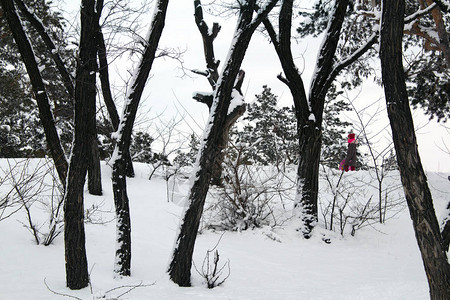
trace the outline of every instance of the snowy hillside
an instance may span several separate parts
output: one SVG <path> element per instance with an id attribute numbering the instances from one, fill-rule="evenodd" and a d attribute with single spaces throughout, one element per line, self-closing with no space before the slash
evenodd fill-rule
<path id="1" fill-rule="evenodd" d="M 110 180 L 111 172 L 109 166 L 103 165 L 103 196 L 91 196 L 86 193 L 85 208 L 94 208 L 86 227 L 86 244 L 92 287 L 77 291 L 71 291 L 65 287 L 64 251 L 62 234 L 49 246 L 36 245 L 32 236 L 22 224 L 27 224 L 26 213 L 23 209 L 0 222 L 0 300 L 34 300 L 71 299 L 62 295 L 70 295 L 74 299 L 139 299 L 234 299 L 271 299 L 377 299 L 428 299 L 428 285 L 407 209 L 402 211 L 384 225 L 367 226 L 357 231 L 354 237 L 347 233 L 343 238 L 337 231 L 332 233 L 323 229 L 316 230 L 311 240 L 303 240 L 289 222 L 273 230 L 268 227 L 240 232 L 216 232 L 205 230 L 198 236 L 194 256 L 195 265 L 200 269 L 207 250 L 212 248 L 220 241 L 217 248 L 222 262 L 230 261 L 230 275 L 223 285 L 209 290 L 193 267 L 193 287 L 181 288 L 169 281 L 166 271 L 170 257 L 182 208 L 178 193 L 173 201 L 168 202 L 166 181 L 159 177 L 148 180 L 150 168 L 142 164 L 136 164 L 136 178 L 128 180 L 132 222 L 132 276 L 128 278 L 114 278 L 113 270 L 115 234 L 114 211 Z M 427 175 L 439 216 L 449 199 L 450 184 L 445 173 L 432 173 Z M 46 214 L 40 203 L 34 202 L 33 218 L 36 223 L 43 223 Z M 364 171 L 343 176 L 359 176 L 370 182 Z M 188 188 L 187 183 L 177 186 L 175 190 L 180 194 Z M 326 233 L 331 240 L 330 245 L 322 242 L 322 233 Z M 9 167 L 3 159 L 0 164 L 3 172 Z M 2 197 L 7 189 L 5 183 L 1 187 Z M 7 210 L 0 210 L 3 217 L 7 214 Z M 360 189 L 366 188 L 367 184 L 362 184 Z"/>

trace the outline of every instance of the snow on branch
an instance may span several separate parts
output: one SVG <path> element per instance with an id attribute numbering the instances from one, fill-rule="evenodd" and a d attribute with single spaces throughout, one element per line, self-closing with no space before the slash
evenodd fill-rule
<path id="1" fill-rule="evenodd" d="M 340 62 L 336 64 L 330 73 L 330 77 L 329 75 L 330 80 L 334 80 L 334 79 L 339 73 L 341 71 L 345 68 L 350 65 L 357 60 L 373 46 L 378 40 L 379 33 L 379 29 L 377 29 L 368 40 L 367 42 L 349 56 Z"/>
<path id="2" fill-rule="evenodd" d="M 418 11 L 406 17 L 405 18 L 404 22 L 406 27 L 410 26 L 409 23 L 414 22 L 420 17 L 425 15 L 429 13 L 429 12 L 437 7 L 437 5 L 438 4 L 434 3 L 432 4 L 426 8 Z"/>
<path id="3" fill-rule="evenodd" d="M 22 0 L 14 0 L 20 10 L 33 27 L 34 27 L 41 37 L 49 51 L 62 78 L 66 89 L 70 96 L 73 97 L 74 95 L 74 87 L 72 82 L 72 78 L 59 54 L 54 43 L 50 37 L 48 33 L 48 29 L 44 25 L 42 21 L 36 15 L 32 10 L 30 10 Z"/>
<path id="4" fill-rule="evenodd" d="M 265 4 L 260 6 L 261 7 L 257 10 L 257 14 L 253 20 L 249 25 L 249 27 L 258 26 L 267 16 L 270 11 L 271 11 L 278 1 L 279 0 L 268 0 Z"/>

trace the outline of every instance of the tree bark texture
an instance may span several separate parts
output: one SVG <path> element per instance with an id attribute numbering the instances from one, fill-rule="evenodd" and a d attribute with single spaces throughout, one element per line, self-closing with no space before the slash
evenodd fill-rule
<path id="1" fill-rule="evenodd" d="M 318 201 L 318 181 L 319 167 L 322 139 L 322 126 L 323 112 L 326 95 L 332 83 L 341 70 L 362 56 L 374 43 L 375 39 L 363 48 L 356 51 L 344 62 L 335 62 L 335 55 L 344 18 L 349 1 L 347 0 L 336 1 L 335 7 L 330 19 L 328 28 L 321 47 L 315 73 L 311 84 L 309 96 L 306 95 L 304 84 L 300 73 L 295 64 L 292 53 L 291 46 L 292 14 L 293 0 L 283 0 L 279 16 L 279 34 L 276 33 L 269 20 L 264 20 L 264 24 L 274 46 L 282 66 L 285 78 L 279 74 L 278 78 L 288 86 L 293 98 L 297 123 L 299 150 L 299 163 L 297 173 L 297 187 L 296 206 L 299 210 L 303 225 L 301 229 L 305 237 L 309 238 L 317 217 Z"/>
<path id="2" fill-rule="evenodd" d="M 125 158 L 129 156 L 129 149 L 131 141 L 132 130 L 140 100 L 154 61 L 159 42 L 165 23 L 166 11 L 167 13 L 168 0 L 159 0 L 156 4 L 154 17 L 150 25 L 150 33 L 138 68 L 137 75 L 133 80 L 130 93 L 128 96 L 128 102 L 125 107 L 123 116 L 118 127 L 119 138 L 115 148 L 113 167 L 112 181 L 116 214 L 117 222 L 117 243 L 115 272 L 120 275 L 127 276 L 131 274 L 131 221 L 129 213 L 129 201 L 126 188 L 126 162 Z"/>
<path id="3" fill-rule="evenodd" d="M 48 51 L 52 58 L 60 75 L 65 88 L 70 97 L 73 106 L 74 91 L 73 80 L 63 62 L 55 46 L 46 29 L 43 25 L 28 8 L 22 0 L 15 0 L 15 2 L 22 13 L 34 28 L 42 39 L 48 49 Z M 89 166 L 89 176 L 88 180 L 89 184 L 89 192 L 94 195 L 100 195 L 102 194 L 99 151 L 93 147 L 97 147 L 96 136 L 96 130 L 92 130 L 92 139 L 92 149 Z M 99 1 L 100 4 L 103 5 L 103 1 Z M 95 123 L 93 128 L 97 128 Z M 93 122 L 95 122 L 94 118 Z"/>
<path id="4" fill-rule="evenodd" d="M 238 75 L 242 61 L 253 33 L 257 27 L 272 9 L 277 1 L 273 0 L 268 2 L 266 7 L 252 20 L 252 15 L 256 6 L 255 1 L 248 1 L 240 7 L 240 13 L 230 52 L 227 60 L 217 82 L 209 118 L 198 156 L 195 177 L 188 196 L 188 200 L 189 205 L 185 212 L 181 222 L 179 233 L 168 271 L 171 279 L 180 286 L 190 286 L 192 259 L 197 233 L 199 226 L 207 193 L 214 168 L 214 165 L 221 150 L 218 146 L 222 139 L 228 114 L 228 110 L 231 99 L 235 81 Z"/>
<path id="5" fill-rule="evenodd" d="M 67 181 L 64 208 L 65 231 L 64 232 L 65 242 L 66 276 L 67 286 L 71 289 L 80 289 L 88 286 L 89 278 L 85 246 L 84 217 L 84 205 L 83 201 L 84 187 L 90 154 L 90 141 L 89 136 L 92 130 L 93 121 L 95 117 L 96 83 L 96 75 L 97 66 L 96 62 L 97 50 L 97 45 L 94 33 L 98 27 L 99 16 L 95 12 L 95 0 L 83 0 L 81 7 L 81 30 L 79 52 L 79 59 L 76 70 L 75 95 L 75 130 Z"/>
<path id="6" fill-rule="evenodd" d="M 204 19 L 202 6 L 200 0 L 194 0 L 195 21 L 202 36 L 205 60 L 206 64 L 206 71 L 202 73 L 206 76 L 213 91 L 216 89 L 216 85 L 219 78 L 219 73 L 218 69 L 220 62 L 215 58 L 214 45 L 214 41 L 218 34 L 221 28 L 218 23 L 213 23 L 212 28 L 209 28 Z M 236 107 L 232 113 L 228 115 L 222 137 L 217 146 L 220 150 L 215 162 L 211 180 L 211 184 L 218 186 L 222 186 L 222 180 L 223 162 L 225 158 L 225 150 L 227 146 L 229 138 L 229 130 L 241 115 L 242 116 L 245 112 L 246 107 L 244 103 Z M 241 86 L 246 73 L 242 70 L 240 70 L 237 82 L 235 87 L 242 96 Z M 195 99 L 206 104 L 211 111 L 212 104 L 213 100 L 212 96 L 207 99 L 203 97 L 199 98 L 194 96 Z"/>
<path id="7" fill-rule="evenodd" d="M 12 0 L 1 0 L 4 15 L 11 30 L 28 73 L 34 94 L 39 110 L 40 120 L 43 126 L 49 151 L 53 159 L 60 181 L 65 185 L 68 166 L 67 160 L 65 156 L 55 124 L 48 97 L 35 57 L 32 47 L 29 41 L 19 18 Z"/>
<path id="8" fill-rule="evenodd" d="M 450 299 L 450 267 L 443 246 L 438 223 L 433 205 L 432 198 L 423 169 L 418 151 L 412 116 L 410 111 L 402 62 L 402 48 L 403 22 L 405 6 L 404 0 L 383 0 L 380 55 L 382 70 L 382 76 L 385 93 L 388 114 L 390 121 L 400 174 L 416 237 L 422 258 L 429 285 L 431 299 Z"/>
<path id="9" fill-rule="evenodd" d="M 88 190 L 91 195 L 101 196 L 103 194 L 102 191 L 101 170 L 100 157 L 98 146 L 97 133 L 96 119 L 95 117 L 90 121 L 94 123 L 90 125 L 92 129 L 90 132 L 89 137 L 89 145 L 90 149 L 88 173 Z"/>

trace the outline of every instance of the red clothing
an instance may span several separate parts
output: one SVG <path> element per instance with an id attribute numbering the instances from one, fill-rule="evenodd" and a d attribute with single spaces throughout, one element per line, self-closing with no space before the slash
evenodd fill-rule
<path id="1" fill-rule="evenodd" d="M 354 171 L 356 168 L 357 159 L 356 152 L 356 140 L 354 139 L 350 139 L 349 142 L 348 146 L 347 155 L 344 161 L 343 168 L 343 170 L 347 172 L 349 170 Z"/>

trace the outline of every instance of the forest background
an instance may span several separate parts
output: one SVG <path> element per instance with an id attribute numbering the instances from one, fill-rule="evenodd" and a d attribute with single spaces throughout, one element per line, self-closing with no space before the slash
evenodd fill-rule
<path id="1" fill-rule="evenodd" d="M 143 130 L 149 130 L 158 135 L 151 126 L 151 120 L 161 117 L 166 121 L 185 119 L 181 122 L 187 135 L 193 131 L 200 137 L 209 114 L 207 106 L 192 99 L 193 93 L 199 91 L 210 91 L 210 86 L 204 77 L 189 71 L 204 68 L 203 47 L 202 38 L 195 23 L 193 3 L 189 1 L 171 1 L 169 6 L 165 28 L 160 43 L 160 48 L 181 51 L 182 55 L 179 59 L 161 58 L 155 61 L 152 71 L 152 76 L 144 92 L 136 128 Z M 258 31 L 253 36 L 241 67 L 246 73 L 243 88 L 244 98 L 247 103 L 255 102 L 255 95 L 260 94 L 264 85 L 270 87 L 273 94 L 278 97 L 278 106 L 292 106 L 292 97 L 287 86 L 275 77 L 282 72 L 279 60 L 267 36 Z M 450 130 L 447 124 L 437 122 L 436 118 L 432 120 L 419 108 L 413 111 L 419 150 L 425 171 L 450 172 L 449 151 Z M 373 77 L 364 81 L 362 86 L 352 91 L 345 91 L 344 96 L 351 100 L 358 112 L 370 105 L 363 113 L 363 120 L 370 123 L 369 130 L 372 134 L 379 132 L 374 146 L 378 149 L 383 149 L 392 143 L 387 115 L 385 108 L 384 92 L 382 86 Z M 303 67 L 303 76 L 307 93 L 315 66 L 318 51 L 324 35 L 314 37 L 296 38 L 292 45 L 295 58 L 299 68 Z M 218 22 L 222 28 L 215 41 L 216 59 L 225 60 L 235 27 L 235 16 L 214 15 L 215 11 L 205 17 L 208 23 Z M 115 88 L 124 88 L 124 78 L 128 78 L 127 65 L 131 71 L 133 62 L 129 56 L 124 55 L 111 62 L 110 72 Z M 79 0 L 59 0 L 54 2 L 58 8 L 63 7 L 64 14 L 73 28 L 79 23 Z M 359 123 L 354 112 L 343 112 L 344 121 Z M 310 9 L 315 0 L 301 1 L 301 8 Z M 161 151 L 162 145 L 156 141 L 151 145 L 155 152 Z M 374 60 L 374 68 L 380 78 L 379 60 Z M 141 16 L 142 20 L 152 15 L 151 9 Z M 148 29 L 144 26 L 137 33 L 144 36 Z M 299 21 L 293 19 L 293 31 L 295 31 Z M 142 1 L 131 1 L 137 9 Z M 116 104 L 120 107 L 120 102 Z"/>

